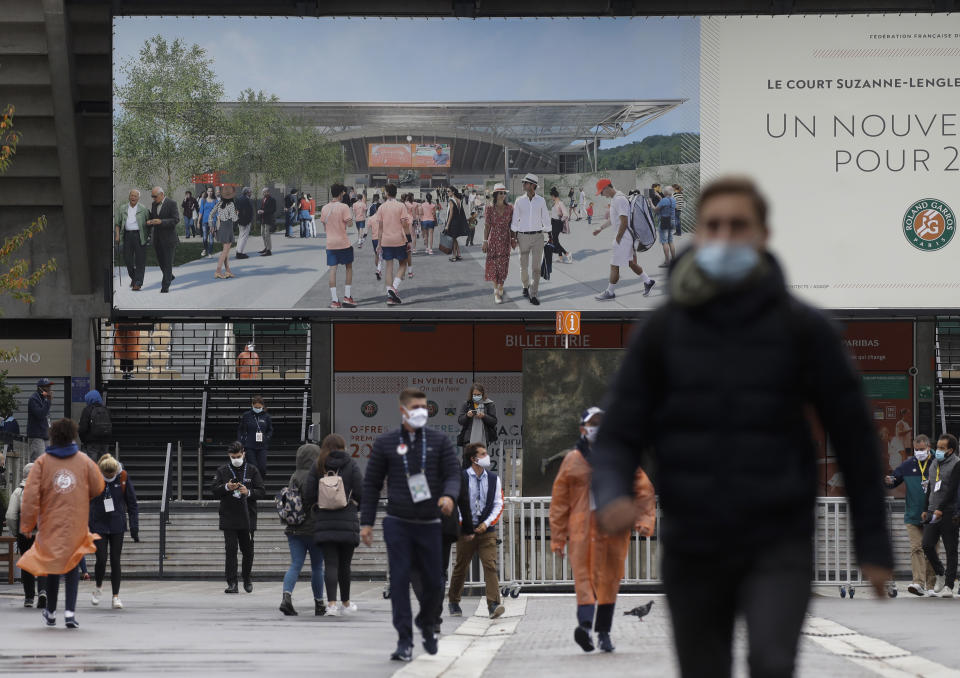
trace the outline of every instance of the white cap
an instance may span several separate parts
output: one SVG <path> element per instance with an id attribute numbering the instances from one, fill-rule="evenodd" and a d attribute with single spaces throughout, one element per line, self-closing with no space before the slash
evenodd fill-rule
<path id="1" fill-rule="evenodd" d="M 538 176 L 532 173 L 527 173 L 524 177 L 522 181 L 525 183 L 529 182 L 539 186 L 539 181 Z"/>
<path id="2" fill-rule="evenodd" d="M 497 182 L 493 187 L 492 191 L 493 193 L 500 192 L 507 192 L 507 190 L 504 184 L 500 182 Z"/>
<path id="3" fill-rule="evenodd" d="M 252 343 L 250 343 L 246 345 L 246 350 L 251 352 L 254 351 L 254 344 Z"/>

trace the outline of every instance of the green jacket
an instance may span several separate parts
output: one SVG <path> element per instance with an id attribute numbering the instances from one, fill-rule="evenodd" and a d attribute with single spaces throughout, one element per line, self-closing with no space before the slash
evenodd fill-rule
<path id="1" fill-rule="evenodd" d="M 138 224 L 141 244 L 145 246 L 147 243 L 148 235 L 146 223 L 150 211 L 139 201 L 136 207 L 136 216 Z M 114 219 L 114 230 L 118 229 L 122 232 L 124 231 L 127 217 L 127 209 L 129 205 L 129 201 L 125 201 L 116 208 Z"/>

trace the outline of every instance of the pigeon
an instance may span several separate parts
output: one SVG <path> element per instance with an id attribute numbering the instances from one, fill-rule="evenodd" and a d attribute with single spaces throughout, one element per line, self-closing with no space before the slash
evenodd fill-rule
<path id="1" fill-rule="evenodd" d="M 624 612 L 624 615 L 632 615 L 638 617 L 643 622 L 643 618 L 649 614 L 654 603 L 654 601 L 652 600 L 644 605 L 639 606 L 633 609 Z"/>

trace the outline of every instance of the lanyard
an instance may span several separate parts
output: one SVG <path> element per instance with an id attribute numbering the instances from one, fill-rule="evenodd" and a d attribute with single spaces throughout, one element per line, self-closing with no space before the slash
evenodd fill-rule
<path id="1" fill-rule="evenodd" d="M 247 480 L 246 473 L 247 468 L 247 464 L 245 462 L 242 468 L 243 468 L 243 473 L 242 484 L 246 484 Z M 231 463 L 229 469 L 235 482 L 237 480 L 237 476 Z"/>
<path id="2" fill-rule="evenodd" d="M 261 431 L 260 421 L 258 413 L 254 412 L 251 410 L 253 412 L 254 416 L 254 420 L 258 430 L 258 432 Z"/>
<path id="3" fill-rule="evenodd" d="M 427 447 L 425 434 L 421 432 L 422 450 L 422 455 L 420 473 L 425 473 L 425 469 L 427 454 Z M 401 457 L 403 463 L 405 474 L 408 479 L 411 477 L 406 454 L 402 454 Z M 401 442 L 404 443 L 404 439 L 407 435 L 405 431 L 401 433 Z M 410 448 L 412 445 L 413 441 L 411 441 Z"/>
<path id="4" fill-rule="evenodd" d="M 929 459 L 925 464 L 921 464 L 918 460 L 918 466 L 921 474 L 922 482 L 927 480 L 925 473 L 926 466 L 929 465 Z M 938 478 L 939 480 L 939 473 Z M 938 470 L 939 472 L 939 467 Z"/>
<path id="5" fill-rule="evenodd" d="M 486 476 L 485 471 L 483 476 L 474 475 L 477 481 L 477 498 L 475 504 L 475 513 L 478 517 L 485 507 L 486 501 L 485 496 L 484 498 L 482 478 Z"/>

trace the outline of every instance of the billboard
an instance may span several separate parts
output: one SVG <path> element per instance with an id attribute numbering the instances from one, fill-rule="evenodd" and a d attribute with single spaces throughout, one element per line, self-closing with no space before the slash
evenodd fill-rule
<path id="1" fill-rule="evenodd" d="M 406 144 L 384 143 L 368 143 L 368 161 L 369 168 L 408 168 L 412 167 L 423 168 L 449 168 L 451 164 L 451 155 L 450 144 Z"/>

